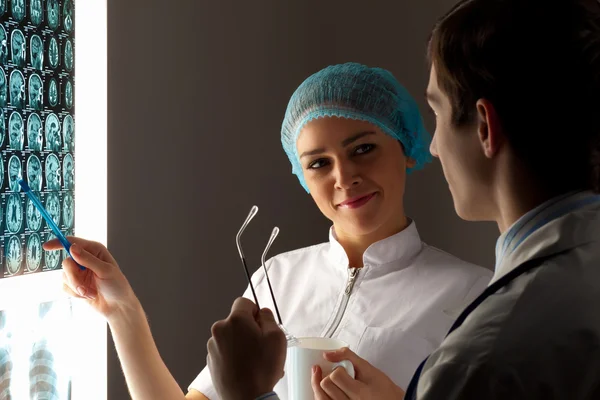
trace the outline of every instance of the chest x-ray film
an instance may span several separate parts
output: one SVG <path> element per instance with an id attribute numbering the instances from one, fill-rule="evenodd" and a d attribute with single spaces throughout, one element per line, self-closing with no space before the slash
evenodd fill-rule
<path id="1" fill-rule="evenodd" d="M 72 303 L 70 299 L 61 299 L 38 304 L 30 302 L 12 306 L 0 311 L 0 399 L 65 400 L 71 399 L 72 367 L 77 364 L 76 349 L 72 344 L 78 331 L 74 325 L 77 321 L 73 317 Z"/>
<path id="2" fill-rule="evenodd" d="M 41 248 L 43 243 L 54 236 L 39 212 L 21 190 L 18 181 L 23 178 L 39 198 L 63 233 L 73 234 L 75 226 L 74 172 L 76 159 L 74 154 L 75 132 L 74 88 L 75 67 L 74 0 L 0 0 L 0 249 L 1 278 L 59 269 L 66 254 L 62 251 L 46 252 Z"/>

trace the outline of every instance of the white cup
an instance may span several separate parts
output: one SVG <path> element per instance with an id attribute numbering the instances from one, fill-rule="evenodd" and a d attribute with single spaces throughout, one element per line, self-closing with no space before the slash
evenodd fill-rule
<path id="1" fill-rule="evenodd" d="M 346 360 L 336 363 L 328 362 L 323 356 L 324 352 L 339 350 L 344 347 L 349 347 L 346 343 L 338 339 L 317 337 L 306 337 L 302 338 L 298 338 L 299 343 L 287 349 L 286 370 L 286 374 L 288 386 L 288 400 L 314 400 L 313 390 L 311 385 L 312 369 L 313 365 L 319 365 L 322 371 L 324 377 L 328 375 L 339 367 L 344 368 L 351 377 L 355 378 L 355 372 L 352 363 Z"/>

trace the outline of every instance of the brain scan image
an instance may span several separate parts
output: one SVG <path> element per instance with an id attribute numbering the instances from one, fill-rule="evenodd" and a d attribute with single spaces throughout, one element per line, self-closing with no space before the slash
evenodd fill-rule
<path id="1" fill-rule="evenodd" d="M 64 188 L 67 190 L 74 190 L 74 163 L 73 158 L 71 154 L 67 154 L 63 160 L 63 174 Z"/>
<path id="2" fill-rule="evenodd" d="M 15 20 L 20 22 L 21 21 L 25 18 L 26 9 L 25 8 L 25 0 L 12 0 L 11 3 L 11 9 L 12 15 Z"/>
<path id="3" fill-rule="evenodd" d="M 4 181 L 4 161 L 2 156 L 0 154 L 0 188 L 2 188 Z"/>
<path id="4" fill-rule="evenodd" d="M 6 134 L 6 124 L 4 110 L 3 108 L 0 108 L 0 148 L 4 142 Z"/>
<path id="5" fill-rule="evenodd" d="M 6 1 L 8 0 L 0 0 L 0 16 L 2 16 L 6 11 Z"/>
<path id="6" fill-rule="evenodd" d="M 22 203 L 19 194 L 15 194 L 13 193 L 8 196 L 6 203 L 5 218 L 6 216 L 6 226 L 9 232 L 13 234 L 17 234 L 21 229 L 23 222 L 24 216 L 24 212 Z"/>
<path id="7" fill-rule="evenodd" d="M 16 192 L 20 192 L 20 186 L 18 182 L 22 179 L 22 167 L 21 162 L 17 156 L 14 155 L 10 157 L 8 165 L 8 178 L 9 190 Z"/>
<path id="8" fill-rule="evenodd" d="M 74 57 L 72 43 L 70 40 L 67 40 L 65 44 L 64 60 L 65 68 L 69 71 L 73 70 Z"/>
<path id="9" fill-rule="evenodd" d="M 58 117 L 53 113 L 48 115 L 46 119 L 45 127 L 46 145 L 46 149 L 52 151 L 57 152 L 61 151 L 62 140 L 61 136 L 60 127 L 60 123 Z"/>
<path id="10" fill-rule="evenodd" d="M 55 154 L 51 154 L 46 158 L 45 167 L 45 174 L 47 185 L 48 190 L 60 190 L 61 182 L 61 178 L 60 163 L 58 158 Z"/>
<path id="11" fill-rule="evenodd" d="M 44 48 L 42 40 L 39 35 L 33 35 L 30 40 L 30 55 L 32 67 L 37 70 L 42 70 L 43 68 Z"/>
<path id="12" fill-rule="evenodd" d="M 68 230 L 64 230 L 63 233 L 67 238 L 70 236 L 74 236 L 74 233 L 72 229 L 66 229 Z M 67 250 L 63 250 L 63 260 L 71 256 L 65 251 Z"/>
<path id="13" fill-rule="evenodd" d="M 28 157 L 27 166 L 27 180 L 28 184 L 33 191 L 42 191 L 42 167 L 41 163 L 39 159 L 36 155 L 32 155 Z"/>
<path id="14" fill-rule="evenodd" d="M 42 216 L 39 210 L 35 206 L 32 201 L 28 197 L 27 201 L 26 214 L 26 218 L 27 228 L 32 231 L 36 232 L 40 230 L 42 223 Z"/>
<path id="15" fill-rule="evenodd" d="M 42 121 L 40 117 L 37 113 L 31 113 L 28 119 L 27 129 L 28 148 L 33 151 L 42 151 L 43 139 L 43 134 Z"/>
<path id="16" fill-rule="evenodd" d="M 45 207 L 48 213 L 57 226 L 60 225 L 60 221 L 61 207 L 59 198 L 58 193 L 48 193 L 46 199 Z"/>
<path id="17" fill-rule="evenodd" d="M 8 274 L 11 275 L 17 274 L 20 270 L 22 264 L 23 258 L 23 251 L 20 240 L 18 236 L 11 236 L 5 243 L 5 254 Z"/>
<path id="18" fill-rule="evenodd" d="M 27 241 L 26 256 L 26 264 L 28 271 L 33 272 L 37 271 L 41 265 L 43 248 L 42 250 L 42 244 L 40 236 L 36 232 L 29 237 Z"/>
<path id="19" fill-rule="evenodd" d="M 10 77 L 10 101 L 13 106 L 20 109 L 23 109 L 25 105 L 25 79 L 22 73 L 17 70 L 12 70 Z"/>
<path id="20" fill-rule="evenodd" d="M 30 3 L 30 17 L 32 24 L 36 25 L 37 26 L 41 24 L 43 20 L 43 9 L 42 0 L 31 0 Z"/>
<path id="21" fill-rule="evenodd" d="M 49 42 L 48 57 L 49 63 L 51 67 L 51 68 L 55 69 L 58 67 L 59 61 L 59 51 L 58 42 L 56 38 L 52 37 Z"/>
<path id="22" fill-rule="evenodd" d="M 73 91 L 72 82 L 68 81 L 65 86 L 65 104 L 68 109 L 71 109 L 73 105 Z"/>
<path id="23" fill-rule="evenodd" d="M 70 152 L 74 151 L 74 121 L 71 115 L 67 115 L 63 121 L 63 134 L 64 150 Z"/>
<path id="24" fill-rule="evenodd" d="M 0 64 L 3 65 L 7 64 L 8 58 L 8 37 L 6 31 L 4 27 L 0 25 Z"/>
<path id="25" fill-rule="evenodd" d="M 73 31 L 74 23 L 74 9 L 73 0 L 65 0 L 64 3 L 63 10 L 64 26 L 65 30 L 69 33 Z"/>
<path id="26" fill-rule="evenodd" d="M 71 193 L 66 193 L 63 200 L 63 223 L 65 227 L 70 228 L 73 226 L 74 218 L 74 201 L 73 197 Z"/>
<path id="27" fill-rule="evenodd" d="M 56 107 L 58 103 L 58 85 L 56 81 L 53 77 L 50 81 L 48 91 L 48 100 L 51 107 Z"/>
<path id="28" fill-rule="evenodd" d="M 9 119 L 9 147 L 14 150 L 22 150 L 24 143 L 24 124 L 23 120 L 21 116 L 18 112 L 12 112 Z"/>
<path id="29" fill-rule="evenodd" d="M 59 4 L 58 0 L 47 0 L 47 15 L 48 25 L 50 29 L 54 30 L 58 29 L 60 16 L 59 13 Z"/>
<path id="30" fill-rule="evenodd" d="M 43 85 L 42 80 L 40 76 L 36 74 L 32 74 L 29 79 L 29 97 L 30 107 L 34 109 L 39 111 L 43 109 Z"/>
<path id="31" fill-rule="evenodd" d="M 0 107 L 5 107 L 7 103 L 7 89 L 6 76 L 3 68 L 0 67 Z"/>
<path id="32" fill-rule="evenodd" d="M 11 39 L 11 48 L 12 62 L 17 66 L 22 68 L 25 67 L 26 57 L 26 42 L 24 34 L 21 30 L 16 29 L 12 32 Z"/>
<path id="33" fill-rule="evenodd" d="M 57 269 L 61 261 L 61 253 L 60 249 L 55 251 L 44 251 L 45 257 L 45 264 L 48 269 L 52 270 Z M 56 235 L 49 233 L 46 238 L 46 242 L 51 240 L 56 239 Z"/>

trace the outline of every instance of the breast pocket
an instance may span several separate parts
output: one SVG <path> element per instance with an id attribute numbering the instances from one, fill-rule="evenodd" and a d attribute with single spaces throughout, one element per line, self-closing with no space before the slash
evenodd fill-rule
<path id="1" fill-rule="evenodd" d="M 357 347 L 357 354 L 382 371 L 398 385 L 405 390 L 419 364 L 434 350 L 433 345 L 428 341 L 420 337 L 397 328 L 393 328 L 367 327 L 364 332 Z"/>

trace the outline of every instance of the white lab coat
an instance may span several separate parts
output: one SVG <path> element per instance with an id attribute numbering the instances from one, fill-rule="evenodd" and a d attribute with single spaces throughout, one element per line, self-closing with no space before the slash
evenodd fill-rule
<path id="1" fill-rule="evenodd" d="M 345 341 L 353 351 L 383 371 L 399 386 L 405 388 L 418 365 L 440 344 L 452 323 L 463 308 L 485 289 L 492 275 L 491 271 L 468 263 L 424 243 L 420 239 L 415 223 L 411 222 L 405 230 L 370 246 L 363 255 L 364 265 L 352 280 L 347 256 L 331 230 L 329 242 L 278 255 L 267 263 L 268 272 L 284 325 L 295 337 L 312 336 L 330 336 Z M 252 278 L 261 307 L 274 308 L 263 272 L 260 268 Z M 198 390 L 212 400 L 217 399 L 208 368 L 204 369 L 188 388 Z M 275 388 L 281 399 L 287 399 L 287 386 L 285 376 Z M 243 296 L 253 298 L 248 289 Z"/>
<path id="2" fill-rule="evenodd" d="M 425 364 L 417 388 L 417 400 L 498 400 L 502 399 L 523 400 L 563 399 L 567 400 L 600 399 L 600 197 L 590 192 L 583 192 L 552 199 L 528 213 L 499 238 L 497 248 L 498 259 L 493 283 L 527 261 L 539 259 L 539 266 L 518 277 L 486 299 L 466 318 L 463 324 L 451 333 Z"/>

